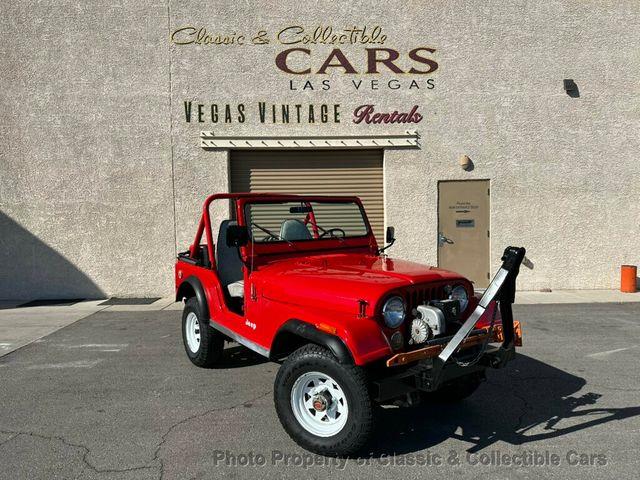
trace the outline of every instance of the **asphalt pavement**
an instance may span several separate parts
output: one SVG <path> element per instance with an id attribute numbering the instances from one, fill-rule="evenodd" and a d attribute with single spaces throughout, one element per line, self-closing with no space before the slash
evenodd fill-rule
<path id="1" fill-rule="evenodd" d="M 184 352 L 180 335 L 180 312 L 175 310 L 149 311 L 104 310 L 90 315 L 0 358 L 0 479 L 81 479 L 329 478 L 506 478 L 513 479 L 542 478 L 635 478 L 640 468 L 638 450 L 640 442 L 640 361 L 640 303 L 621 304 L 515 305 L 516 316 L 523 324 L 524 344 L 516 361 L 504 370 L 489 371 L 488 379 L 471 398 L 453 407 L 425 404 L 410 408 L 385 408 L 380 411 L 377 432 L 369 448 L 359 456 L 345 460 L 315 456 L 299 448 L 282 430 L 273 408 L 272 387 L 278 365 L 266 361 L 239 346 L 229 345 L 220 368 L 204 370 L 191 365 Z"/>

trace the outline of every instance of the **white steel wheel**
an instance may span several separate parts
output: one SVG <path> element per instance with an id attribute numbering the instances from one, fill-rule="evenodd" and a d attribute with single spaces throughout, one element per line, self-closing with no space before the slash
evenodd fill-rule
<path id="1" fill-rule="evenodd" d="M 291 391 L 291 405 L 294 416 L 300 425 L 311 434 L 321 437 L 330 437 L 339 433 L 344 427 L 347 421 L 349 413 L 347 399 L 341 387 L 332 377 L 320 372 L 306 372 L 295 381 Z"/>
<path id="2" fill-rule="evenodd" d="M 185 334 L 187 342 L 188 347 L 192 353 L 197 353 L 200 347 L 201 336 L 200 333 L 201 327 L 197 315 L 193 312 L 189 312 L 185 321 Z"/>

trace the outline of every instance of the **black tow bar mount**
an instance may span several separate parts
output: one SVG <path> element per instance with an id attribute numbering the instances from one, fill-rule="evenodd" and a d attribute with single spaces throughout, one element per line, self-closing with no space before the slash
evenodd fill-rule
<path id="1" fill-rule="evenodd" d="M 526 251 L 523 247 L 511 247 L 506 248 L 501 259 L 502 265 L 485 291 L 476 308 L 456 334 L 438 356 L 433 359 L 433 365 L 432 376 L 434 380 L 433 384 L 437 385 L 441 373 L 446 364 L 472 330 L 477 322 L 493 300 L 498 301 L 501 315 L 504 340 L 491 366 L 500 367 L 515 357 L 514 332 L 512 305 L 515 301 L 516 279 L 519 273 L 519 269 L 525 257 Z"/>

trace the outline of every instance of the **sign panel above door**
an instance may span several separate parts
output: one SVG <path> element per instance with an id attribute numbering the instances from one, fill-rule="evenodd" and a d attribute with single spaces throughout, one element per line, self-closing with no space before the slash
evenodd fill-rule
<path id="1" fill-rule="evenodd" d="M 398 134 L 376 135 L 338 136 L 216 136 L 213 131 L 202 131 L 200 135 L 200 147 L 209 150 L 222 149 L 340 149 L 347 148 L 351 149 L 364 148 L 420 148 L 420 137 L 417 131 L 408 131 Z"/>

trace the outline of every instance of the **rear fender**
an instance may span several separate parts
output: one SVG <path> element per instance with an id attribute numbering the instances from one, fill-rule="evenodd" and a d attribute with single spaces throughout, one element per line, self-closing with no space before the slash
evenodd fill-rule
<path id="1" fill-rule="evenodd" d="M 182 301 L 183 297 L 196 296 L 198 302 L 203 312 L 205 312 L 208 318 L 217 318 L 217 316 L 227 314 L 227 309 L 222 288 L 217 274 L 214 270 L 195 265 L 189 264 L 183 261 L 178 261 L 175 266 L 176 301 Z"/>
<path id="2" fill-rule="evenodd" d="M 199 279 L 195 276 L 190 276 L 183 281 L 179 286 L 176 295 L 176 301 L 182 301 L 183 298 L 188 298 L 191 296 L 195 296 L 200 311 L 204 316 L 203 320 L 210 320 L 210 313 L 207 298 L 203 287 Z"/>

